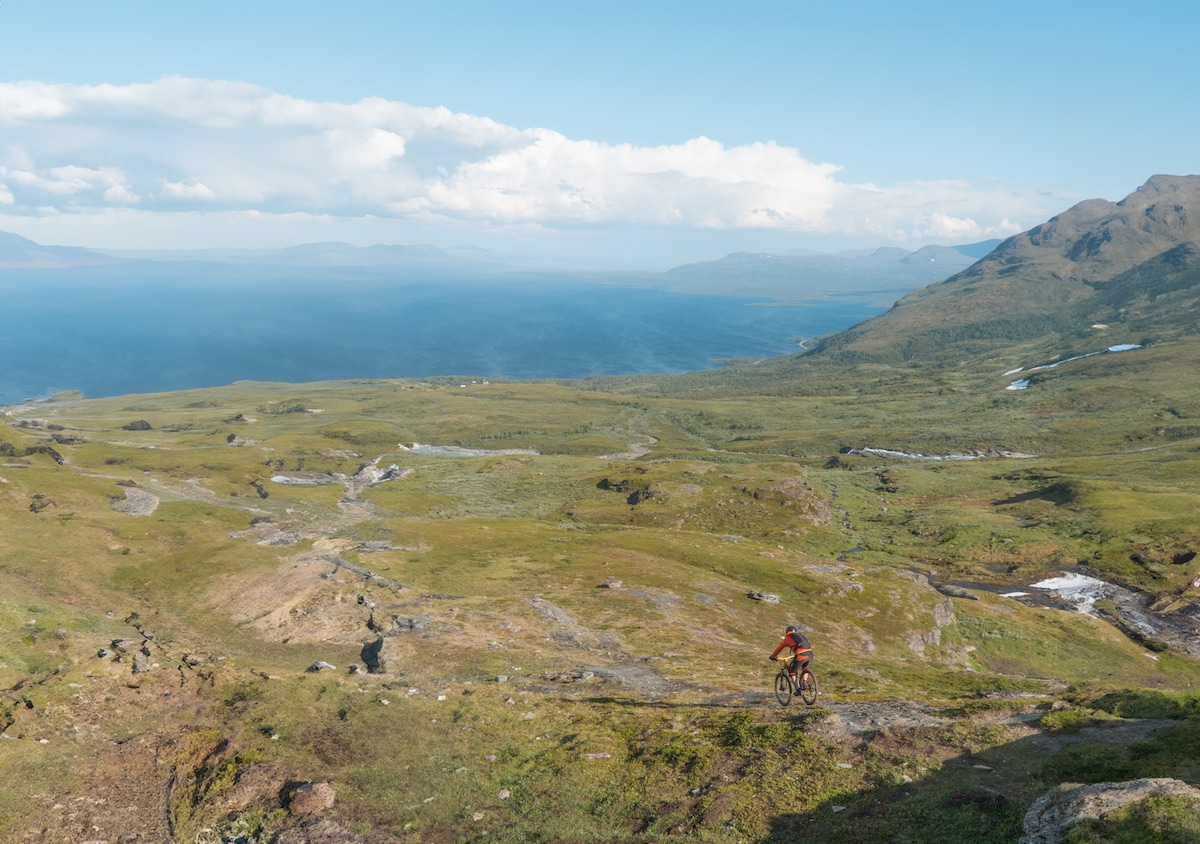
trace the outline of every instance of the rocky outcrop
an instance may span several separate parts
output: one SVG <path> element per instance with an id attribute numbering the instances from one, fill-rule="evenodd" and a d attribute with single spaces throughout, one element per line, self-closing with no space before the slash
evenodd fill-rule
<path id="1" fill-rule="evenodd" d="M 53 448 L 47 445 L 30 446 L 25 449 L 25 456 L 31 456 L 37 454 L 45 455 L 54 460 L 58 465 L 65 465 L 65 460 L 60 453 Z"/>
<path id="2" fill-rule="evenodd" d="M 292 792 L 288 807 L 289 813 L 298 817 L 306 817 L 319 815 L 333 807 L 336 800 L 336 794 L 329 782 L 308 782 L 300 785 Z"/>
<path id="3" fill-rule="evenodd" d="M 1029 809 L 1024 820 L 1024 834 L 1019 844 L 1058 844 L 1063 841 L 1071 828 L 1084 820 L 1101 819 L 1118 810 L 1151 798 L 1179 796 L 1194 800 L 1200 811 L 1200 790 L 1179 780 L 1167 778 L 1150 778 L 1124 782 L 1076 786 L 1064 785 L 1038 798 Z"/>
<path id="4" fill-rule="evenodd" d="M 158 496 L 136 487 L 125 487 L 123 499 L 114 500 L 112 504 L 112 510 L 132 516 L 149 516 L 155 512 L 160 502 Z"/>
<path id="5" fill-rule="evenodd" d="M 381 654 L 385 639 L 381 636 L 376 639 L 363 645 L 360 654 L 368 672 L 373 674 L 386 672 Z"/>

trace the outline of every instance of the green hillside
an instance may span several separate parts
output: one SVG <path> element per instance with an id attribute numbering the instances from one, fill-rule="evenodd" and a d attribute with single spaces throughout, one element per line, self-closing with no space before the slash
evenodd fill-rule
<path id="1" fill-rule="evenodd" d="M 216 389 L 95 400 L 68 393 L 0 411 L 0 841 L 251 842 L 1018 841 L 1039 798 L 1069 784 L 1171 782 L 1171 789 L 1075 825 L 1068 841 L 1194 841 L 1200 781 L 1200 535 L 1194 515 L 1200 506 L 1200 339 L 1194 329 L 1194 248 L 1184 241 L 1130 263 L 1109 254 L 1103 278 L 1058 238 L 1072 270 L 1006 281 L 996 262 L 1065 228 L 1074 211 L 1002 246 L 981 264 L 810 353 L 681 376 L 635 376 L 574 382 L 354 381 L 291 385 L 244 382 Z M 818 702 L 778 704 L 767 657 L 792 622 L 815 644 Z M 1142 201 L 1084 210 L 1122 242 L 1114 221 L 1158 206 Z M 1000 284 L 1042 291 L 1041 304 L 1004 316 Z M 953 308 L 987 300 L 986 320 L 953 325 Z M 1015 334 L 996 326 L 1006 318 L 1043 329 Z M 1065 575 L 1093 590 L 1071 593 Z"/>
<path id="2" fill-rule="evenodd" d="M 235 830 L 296 830 L 313 819 L 284 809 L 286 783 L 332 782 L 342 830 L 404 840 L 785 840 L 793 827 L 838 840 L 1013 840 L 1029 801 L 1059 781 L 1108 775 L 1094 755 L 1117 752 L 1130 776 L 1149 771 L 1192 777 L 1174 745 L 1130 752 L 1102 737 L 1112 723 L 1144 731 L 1121 707 L 1131 693 L 1190 739 L 1197 664 L 1177 648 L 1133 639 L 1112 621 L 1000 595 L 1077 566 L 1191 608 L 1200 564 L 1194 557 L 1196 398 L 1174 374 L 1195 367 L 1200 345 L 1184 341 L 1053 370 L 1035 391 L 1006 392 L 994 376 L 946 391 L 863 399 L 839 393 L 771 400 L 651 397 L 535 383 L 458 386 L 459 381 L 265 385 L 86 401 L 70 396 L 10 410 L 3 438 L 3 668 L 6 780 L 23 784 L 0 799 L 3 836 L 17 840 L 43 827 L 62 837 L 123 822 L 115 810 L 85 802 L 132 777 L 140 783 L 134 805 L 177 840 L 214 840 Z M 785 623 L 808 629 L 823 690 L 817 708 L 780 708 L 769 694 L 769 653 Z M 1006 448 L 1034 455 L 949 462 L 838 454 L 847 445 L 943 453 Z M 356 486 L 355 471 L 371 460 L 400 467 L 394 480 Z M 148 669 L 137 673 L 112 640 L 145 638 Z M 348 673 L 379 640 L 381 673 Z M 484 451 L 429 454 L 397 446 L 416 442 Z M 1054 737 L 1096 721 L 1094 745 Z M 974 601 L 936 591 L 945 582 L 965 584 Z M 1054 704 L 1057 726 L 1034 726 Z"/>
<path id="3" fill-rule="evenodd" d="M 816 354 L 844 362 L 949 362 L 965 357 L 986 356 L 1011 344 L 1069 345 L 1102 317 L 1112 331 L 1149 332 L 1170 337 L 1192 326 L 1179 307 L 1194 300 L 1193 290 L 1200 281 L 1193 258 L 1200 235 L 1200 176 L 1156 176 L 1119 204 L 1090 199 L 1039 226 L 1007 240 L 975 265 L 940 283 L 909 293 L 885 314 L 829 339 Z M 1174 294 L 1166 297 L 1157 290 L 1165 284 Z"/>

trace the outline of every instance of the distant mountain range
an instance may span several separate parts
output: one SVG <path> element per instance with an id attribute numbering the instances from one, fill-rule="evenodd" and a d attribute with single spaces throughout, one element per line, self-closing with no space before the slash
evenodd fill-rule
<path id="1" fill-rule="evenodd" d="M 943 279 L 968 267 L 999 244 L 999 239 L 959 247 L 927 246 L 914 252 L 894 247 L 848 251 L 835 254 L 796 252 L 780 254 L 738 252 L 716 261 L 688 264 L 671 269 L 662 275 L 670 286 L 690 292 L 766 295 L 776 298 L 829 298 L 870 296 L 886 306 L 907 292 Z"/>
<path id="2" fill-rule="evenodd" d="M 826 340 L 813 354 L 821 357 L 884 362 L 943 360 L 948 356 L 991 354 L 1017 343 L 1056 344 L 1064 352 L 1098 343 L 1098 336 L 1122 342 L 1153 342 L 1200 331 L 1200 176 L 1155 176 L 1119 203 L 1092 198 L 1033 228 L 1005 241 L 978 262 L 947 279 L 905 295 L 887 312 Z"/>
<path id="3" fill-rule="evenodd" d="M 76 247 L 44 246 L 14 234 L 0 232 L 0 269 L 59 269 L 75 267 L 89 267 L 118 264 L 122 260 L 100 252 Z"/>
<path id="4" fill-rule="evenodd" d="M 610 284 L 664 288 L 679 292 L 761 297 L 793 301 L 811 299 L 855 299 L 886 307 L 908 292 L 943 279 L 967 267 L 1000 243 L 996 240 L 955 247 L 927 246 L 914 252 L 893 247 L 826 254 L 798 250 L 782 254 L 736 252 L 718 260 L 687 264 L 662 272 L 620 272 L 550 267 L 533 259 L 498 254 L 471 247 L 440 248 L 427 245 L 379 245 L 360 247 L 338 242 L 310 243 L 282 249 L 94 250 L 74 247 L 44 246 L 17 235 L 0 233 L 0 270 L 91 270 L 101 267 L 122 267 L 142 277 L 169 263 L 172 276 L 202 277 L 206 266 L 221 265 L 220 276 L 237 266 L 240 277 L 252 278 L 279 268 L 304 268 L 306 277 L 343 271 L 376 275 L 390 272 L 419 273 L 423 276 L 482 279 L 501 276 L 565 277 Z"/>

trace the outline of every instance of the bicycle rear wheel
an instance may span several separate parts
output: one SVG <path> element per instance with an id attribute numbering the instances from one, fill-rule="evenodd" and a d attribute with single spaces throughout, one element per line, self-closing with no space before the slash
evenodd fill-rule
<path id="1" fill-rule="evenodd" d="M 787 706 L 791 701 L 793 694 L 793 685 L 790 677 L 786 670 L 781 670 L 775 677 L 774 685 L 775 695 L 778 701 L 781 706 Z"/>
<path id="2" fill-rule="evenodd" d="M 818 694 L 817 682 L 815 676 L 808 671 L 804 671 L 798 681 L 798 686 L 801 697 L 807 705 L 813 705 L 816 701 Z"/>

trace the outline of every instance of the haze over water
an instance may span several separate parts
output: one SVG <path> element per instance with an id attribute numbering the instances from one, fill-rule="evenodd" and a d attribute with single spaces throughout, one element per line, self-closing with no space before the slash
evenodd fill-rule
<path id="1" fill-rule="evenodd" d="M 240 282 L 235 278 L 215 282 L 156 278 L 114 281 L 43 271 L 27 279 L 15 273 L 0 281 L 6 306 L 0 313 L 0 405 L 71 388 L 93 397 L 217 386 L 240 380 L 300 382 L 344 378 L 399 378 L 454 375 L 512 379 L 563 378 L 655 372 L 676 373 L 711 368 L 717 360 L 786 354 L 796 350 L 794 339 L 840 331 L 883 310 L 860 302 L 813 302 L 787 306 L 741 297 L 692 295 L 570 281 L 509 280 L 405 282 L 366 280 L 332 283 L 327 279 Z"/>

